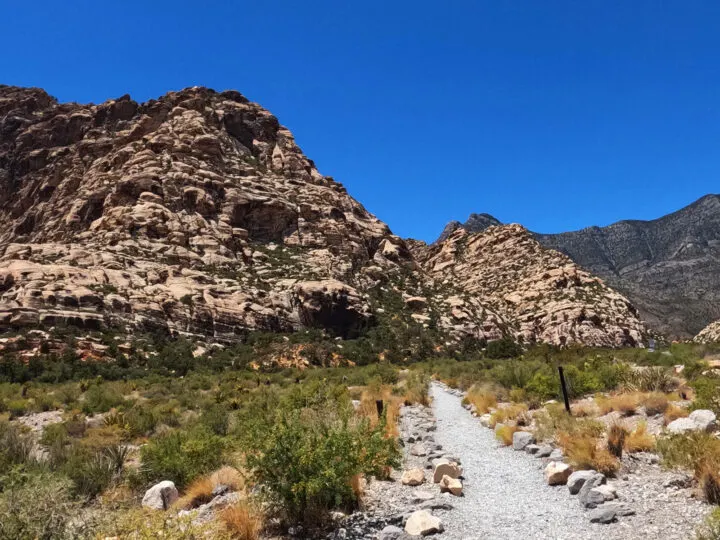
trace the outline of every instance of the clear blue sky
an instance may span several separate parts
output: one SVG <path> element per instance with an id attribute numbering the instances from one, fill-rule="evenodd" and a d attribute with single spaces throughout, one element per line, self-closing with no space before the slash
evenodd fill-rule
<path id="1" fill-rule="evenodd" d="M 275 113 L 322 172 L 333 176 L 398 234 L 432 241 L 449 219 L 464 220 L 470 212 L 489 212 L 505 222 L 519 222 L 538 232 L 556 232 L 628 218 L 653 218 L 686 205 L 706 193 L 720 191 L 720 2 L 695 0 L 545 1 L 303 1 L 103 1 L 27 2 L 0 0 L 0 83 L 39 86 L 63 101 L 98 102 L 127 93 L 142 101 L 192 84 L 239 91 Z"/>

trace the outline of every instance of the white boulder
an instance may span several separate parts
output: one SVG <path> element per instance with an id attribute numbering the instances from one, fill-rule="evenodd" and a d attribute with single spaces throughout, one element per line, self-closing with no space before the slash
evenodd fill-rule
<path id="1" fill-rule="evenodd" d="M 405 532 L 410 535 L 419 536 L 425 536 L 442 532 L 444 528 L 440 519 L 434 516 L 428 510 L 419 510 L 412 513 L 405 524 Z"/>
<path id="2" fill-rule="evenodd" d="M 175 485 L 172 481 L 162 481 L 147 490 L 142 500 L 142 506 L 148 508 L 159 510 L 165 510 L 171 506 L 179 497 L 178 491 Z"/>

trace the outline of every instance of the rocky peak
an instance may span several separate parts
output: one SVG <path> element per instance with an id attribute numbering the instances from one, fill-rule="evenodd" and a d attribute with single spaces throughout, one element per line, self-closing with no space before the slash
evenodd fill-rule
<path id="1" fill-rule="evenodd" d="M 566 256 L 556 251 L 544 248 L 528 230 L 516 224 L 501 226 L 492 226 L 479 233 L 471 233 L 463 228 L 456 229 L 446 240 L 416 252 L 416 257 L 428 274 L 441 283 L 452 283 L 469 295 L 479 298 L 508 324 L 510 332 L 526 342 L 541 341 L 557 344 L 581 343 L 598 346 L 639 345 L 645 331 L 635 309 L 628 300 L 605 285 L 603 281 L 583 270 Z"/>
<path id="2" fill-rule="evenodd" d="M 436 241 L 437 242 L 441 242 L 447 239 L 453 232 L 459 228 L 462 228 L 469 232 L 474 233 L 481 232 L 488 228 L 488 227 L 502 225 L 502 223 L 493 216 L 486 213 L 477 214 L 473 212 L 463 224 L 458 221 L 450 221 L 445 227 L 443 231 Z"/>

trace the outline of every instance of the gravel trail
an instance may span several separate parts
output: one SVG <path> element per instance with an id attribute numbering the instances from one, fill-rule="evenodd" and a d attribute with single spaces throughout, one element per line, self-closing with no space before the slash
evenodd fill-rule
<path id="1" fill-rule="evenodd" d="M 693 532 L 709 510 L 709 506 L 689 497 L 689 490 L 667 489 L 662 485 L 669 475 L 657 465 L 640 467 L 636 472 L 614 481 L 619 490 L 620 498 L 638 512 L 609 525 L 590 523 L 587 513 L 564 486 L 550 487 L 544 481 L 542 460 L 499 444 L 492 430 L 483 427 L 478 420 L 462 407 L 460 398 L 447 392 L 440 385 L 432 384 L 433 413 L 437 420 L 436 442 L 443 446 L 443 451 L 461 458 L 464 475 L 464 497 L 453 498 L 454 509 L 435 512 L 442 518 L 446 531 L 441 538 L 451 540 L 528 538 L 532 539 L 581 539 L 626 540 L 647 538 L 684 539 L 694 537 Z"/>
<path id="2" fill-rule="evenodd" d="M 509 539 L 513 538 L 562 539 L 597 538 L 599 531 L 587 521 L 585 513 L 577 502 L 569 500 L 566 488 L 554 488 L 546 485 L 537 459 L 525 453 L 499 446 L 492 430 L 486 429 L 461 406 L 460 399 L 434 384 L 432 390 L 434 412 L 437 420 L 436 441 L 443 445 L 444 450 L 461 457 L 465 480 L 464 485 L 465 496 L 454 500 L 455 510 L 439 512 L 446 529 L 442 537 L 448 539 Z"/>

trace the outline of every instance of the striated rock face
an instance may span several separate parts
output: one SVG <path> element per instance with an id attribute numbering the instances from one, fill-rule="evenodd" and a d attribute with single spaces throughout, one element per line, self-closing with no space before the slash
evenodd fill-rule
<path id="1" fill-rule="evenodd" d="M 189 88 L 140 105 L 127 96 L 98 105 L 59 104 L 42 90 L 4 87 L 0 87 L 0 325 L 19 327 L 68 323 L 91 329 L 112 325 L 156 329 L 226 338 L 254 329 L 288 331 L 304 327 L 324 327 L 343 337 L 355 335 L 370 323 L 373 316 L 362 291 L 401 268 L 414 266 L 404 242 L 346 193 L 344 186 L 320 174 L 273 115 L 234 91 L 218 93 L 204 88 Z"/>
<path id="2" fill-rule="evenodd" d="M 491 227 L 499 222 L 487 214 L 471 217 L 472 226 L 490 228 L 478 236 L 455 230 L 445 241 L 432 246 L 398 238 L 331 178 L 321 175 L 272 114 L 233 91 L 219 93 L 205 88 L 190 88 L 139 104 L 127 96 L 98 105 L 60 104 L 41 90 L 0 86 L 0 329 L 20 329 L 68 324 L 91 330 L 160 331 L 234 341 L 255 330 L 285 332 L 318 327 L 344 339 L 362 335 L 380 320 L 404 339 L 393 346 L 406 356 L 408 339 L 428 348 L 468 337 L 493 341 L 509 333 L 531 340 L 598 345 L 625 345 L 638 343 L 642 329 L 627 301 L 556 252 L 545 250 L 522 227 Z"/>
<path id="3" fill-rule="evenodd" d="M 531 233 L 519 225 L 509 225 L 489 228 L 480 233 L 472 234 L 460 227 L 444 241 L 427 247 L 416 246 L 416 255 L 426 272 L 441 283 L 451 283 L 463 290 L 465 297 L 479 298 L 508 324 L 508 330 L 526 342 L 541 341 L 559 345 L 577 343 L 599 346 L 634 346 L 640 343 L 645 330 L 635 309 L 626 298 L 609 288 L 598 278 L 581 269 L 566 256 L 541 246 Z"/>
<path id="4" fill-rule="evenodd" d="M 720 318 L 720 195 L 708 195 L 676 212 L 652 221 L 622 221 L 606 227 L 592 227 L 578 231 L 551 235 L 536 235 L 539 241 L 547 247 L 560 250 L 589 271 L 605 279 L 607 283 L 629 297 L 649 326 L 672 337 L 691 337 L 712 321 Z"/>
<path id="5" fill-rule="evenodd" d="M 705 343 L 720 342 L 720 321 L 715 321 L 703 329 L 693 340 L 700 343 Z"/>

